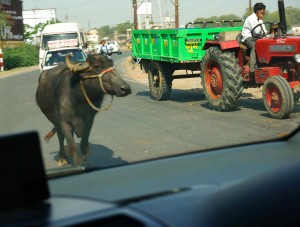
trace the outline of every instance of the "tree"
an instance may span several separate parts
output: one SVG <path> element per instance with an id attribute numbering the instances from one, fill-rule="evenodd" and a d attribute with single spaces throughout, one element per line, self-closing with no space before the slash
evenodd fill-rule
<path id="1" fill-rule="evenodd" d="M 287 24 L 288 27 L 290 27 L 294 25 L 300 24 L 300 8 L 289 7 L 285 7 L 285 12 Z M 279 20 L 279 12 L 278 10 L 273 12 L 271 12 L 267 10 L 265 14 L 264 21 L 267 22 L 278 22 Z M 244 15 L 243 17 L 244 19 L 249 15 L 247 10 Z"/>
<path id="2" fill-rule="evenodd" d="M 113 39 L 113 36 L 114 32 L 112 28 L 109 27 L 111 26 L 106 25 L 108 26 L 99 27 L 101 28 L 96 28 L 96 29 L 98 32 L 99 37 L 103 37 L 101 38 L 107 37 L 111 39 L 112 37 Z"/>
<path id="3" fill-rule="evenodd" d="M 220 17 L 215 16 L 208 18 L 198 18 L 194 21 L 197 22 L 216 22 L 216 24 L 214 23 L 207 24 L 207 27 L 216 27 L 218 22 L 224 21 L 235 20 L 242 20 L 239 16 L 231 14 L 227 15 L 223 15 L 219 16 Z M 238 22 L 233 24 L 236 26 L 241 26 L 242 24 L 242 22 Z"/>
<path id="4" fill-rule="evenodd" d="M 285 13 L 287 22 L 287 26 L 290 27 L 294 25 L 300 24 L 300 8 L 288 7 L 285 8 Z M 245 12 L 242 17 L 242 18 L 238 16 L 231 14 L 227 15 L 223 15 L 219 16 L 220 17 L 215 16 L 208 18 L 198 18 L 194 21 L 200 22 L 198 21 L 212 21 L 231 20 L 235 20 L 246 19 L 249 15 L 249 10 L 248 7 L 245 11 Z M 279 20 L 279 14 L 278 10 L 273 12 L 271 12 L 267 10 L 265 14 L 264 21 L 265 22 L 278 22 Z"/>
<path id="5" fill-rule="evenodd" d="M 34 40 L 44 28 L 46 25 L 51 24 L 59 23 L 62 22 L 56 19 L 52 19 L 54 20 L 49 20 L 45 22 L 47 23 L 39 23 L 37 24 L 33 27 L 27 24 L 24 24 L 24 40 L 28 43 L 32 43 Z"/>
<path id="6" fill-rule="evenodd" d="M 129 29 L 133 27 L 133 24 L 129 21 L 125 21 L 127 22 L 119 24 L 114 28 L 117 33 L 120 34 L 126 34 L 128 28 Z"/>
<path id="7" fill-rule="evenodd" d="M 126 34 L 127 30 L 128 29 L 132 28 L 133 24 L 129 21 L 126 21 L 126 22 L 115 25 L 117 26 L 112 27 L 108 26 L 104 26 L 99 28 L 94 28 L 98 31 L 99 37 L 109 37 L 107 38 L 112 39 L 114 38 L 114 34 L 115 32 L 119 35 L 121 35 Z"/>

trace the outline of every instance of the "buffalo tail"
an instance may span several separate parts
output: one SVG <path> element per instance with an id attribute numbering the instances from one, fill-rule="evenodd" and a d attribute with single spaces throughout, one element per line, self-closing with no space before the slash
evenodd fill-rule
<path id="1" fill-rule="evenodd" d="M 55 127 L 43 138 L 48 142 L 51 138 L 56 132 L 56 128 Z"/>

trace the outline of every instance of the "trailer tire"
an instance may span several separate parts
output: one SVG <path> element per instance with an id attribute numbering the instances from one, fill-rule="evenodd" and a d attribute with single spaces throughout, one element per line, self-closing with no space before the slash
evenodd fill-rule
<path id="1" fill-rule="evenodd" d="M 264 83 L 262 93 L 263 100 L 266 108 L 270 115 L 274 118 L 281 119 L 287 119 L 293 110 L 294 104 L 294 96 L 293 92 L 285 78 L 281 76 L 273 76 L 268 78 L 267 79 Z"/>
<path id="2" fill-rule="evenodd" d="M 171 93 L 172 87 L 172 72 L 168 66 L 168 64 L 160 63 L 162 62 L 152 61 L 149 66 L 148 75 L 149 86 L 151 94 L 151 98 L 155 100 L 160 101 L 167 100 L 169 97 Z"/>
<path id="3" fill-rule="evenodd" d="M 222 111 L 228 111 L 232 110 L 236 108 L 237 104 L 242 97 L 243 85 L 243 80 L 241 74 L 241 69 L 236 58 L 234 53 L 227 51 L 223 52 L 217 47 L 211 47 L 207 49 L 205 55 L 202 60 L 201 67 L 201 81 L 204 93 L 208 102 L 213 110 Z"/>
<path id="4" fill-rule="evenodd" d="M 142 68 L 146 74 L 147 72 L 148 74 L 149 68 L 149 64 L 151 63 L 147 60 L 144 60 L 141 62 Z"/>

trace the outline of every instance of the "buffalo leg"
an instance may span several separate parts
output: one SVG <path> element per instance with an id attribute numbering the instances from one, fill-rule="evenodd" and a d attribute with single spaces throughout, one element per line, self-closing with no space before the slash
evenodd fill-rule
<path id="1" fill-rule="evenodd" d="M 68 123 L 63 123 L 61 128 L 64 136 L 66 138 L 67 144 L 66 150 L 67 154 L 73 158 L 74 164 L 80 164 L 80 160 L 77 153 L 77 146 L 74 140 L 73 131 L 71 127 Z"/>
<path id="2" fill-rule="evenodd" d="M 80 145 L 81 151 L 81 159 L 84 163 L 85 162 L 87 161 L 87 157 L 89 153 L 89 146 L 88 142 L 90 134 L 94 119 L 92 118 L 93 119 L 89 119 L 85 124 L 84 130 L 81 141 Z"/>
<path id="3" fill-rule="evenodd" d="M 68 164 L 67 158 L 65 153 L 64 146 L 64 137 L 61 131 L 59 130 L 57 130 L 57 134 L 59 141 L 59 145 L 60 149 L 59 152 L 59 157 L 57 161 L 57 165 L 60 166 L 64 166 Z"/>

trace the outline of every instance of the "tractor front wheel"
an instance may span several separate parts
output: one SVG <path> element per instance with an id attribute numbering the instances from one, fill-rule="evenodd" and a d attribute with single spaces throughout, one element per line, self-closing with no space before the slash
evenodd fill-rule
<path id="1" fill-rule="evenodd" d="M 201 69 L 201 81 L 204 93 L 210 105 L 213 110 L 222 111 L 229 111 L 234 109 L 242 96 L 243 86 L 243 80 L 241 74 L 241 69 L 236 58 L 234 53 L 226 51 L 226 52 L 221 51 L 218 47 L 211 47 L 206 51 L 205 55 L 202 60 Z"/>
<path id="2" fill-rule="evenodd" d="M 286 79 L 281 76 L 273 76 L 268 78 L 265 82 L 263 86 L 262 95 L 265 107 L 269 113 L 273 118 L 282 119 L 288 118 L 292 111 L 293 111 L 294 103 L 294 96 L 292 91 Z"/>

